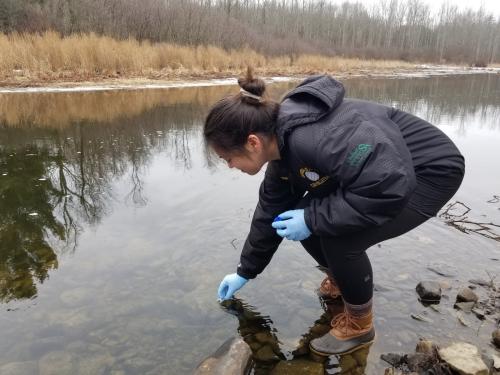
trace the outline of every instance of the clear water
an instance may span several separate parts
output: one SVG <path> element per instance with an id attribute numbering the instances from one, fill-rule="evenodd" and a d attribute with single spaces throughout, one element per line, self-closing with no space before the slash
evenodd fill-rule
<path id="1" fill-rule="evenodd" d="M 235 86 L 87 93 L 0 94 L 0 360 L 0 374 L 174 374 L 189 373 L 229 337 L 243 335 L 250 344 L 263 337 L 278 359 L 291 360 L 300 340 L 324 313 L 314 291 L 323 277 L 305 251 L 292 241 L 283 243 L 267 270 L 238 294 L 243 304 L 226 309 L 216 302 L 216 290 L 221 278 L 235 269 L 257 199 L 258 188 L 264 172 L 252 177 L 207 160 L 201 136 L 202 121 L 210 105 L 223 95 L 238 91 Z M 379 359 L 381 353 L 412 351 L 419 337 L 426 337 L 444 345 L 454 340 L 466 340 L 486 351 L 493 350 L 489 342 L 494 323 L 467 315 L 468 327 L 460 324 L 452 307 L 457 290 L 473 277 L 487 279 L 500 273 L 500 242 L 478 234 L 463 233 L 436 217 L 405 236 L 385 242 L 369 250 L 375 276 L 375 321 L 378 339 L 368 352 L 329 361 L 327 373 L 382 373 L 386 365 Z M 468 205 L 470 220 L 500 224 L 500 173 L 500 75 L 481 75 L 415 79 L 345 79 L 348 96 L 378 101 L 412 112 L 436 124 L 454 140 L 466 157 L 467 169 L 465 181 L 454 199 Z M 423 279 L 443 281 L 450 286 L 437 310 L 419 304 L 414 288 Z M 269 86 L 271 96 L 277 98 L 296 84 L 282 83 Z M 254 372 L 266 373 L 272 365 L 259 361 Z M 411 319 L 411 314 L 425 315 L 430 321 L 424 322 Z M 441 277 L 432 269 L 449 274 Z"/>

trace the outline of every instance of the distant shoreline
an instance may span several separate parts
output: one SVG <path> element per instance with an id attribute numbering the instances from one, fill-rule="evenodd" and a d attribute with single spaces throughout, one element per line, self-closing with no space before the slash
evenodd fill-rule
<path id="1" fill-rule="evenodd" d="M 229 83 L 244 73 L 249 65 L 258 77 L 281 77 L 288 80 L 320 73 L 328 73 L 338 78 L 373 76 L 397 77 L 426 76 L 433 74 L 462 74 L 487 71 L 496 72 L 500 65 L 495 68 L 468 68 L 464 66 L 442 65 L 426 65 L 422 63 L 399 60 L 350 58 L 339 55 L 331 56 L 315 54 L 286 53 L 278 55 L 268 56 L 244 46 L 238 49 L 227 50 L 211 45 L 187 46 L 178 44 L 142 42 L 134 39 L 118 40 L 109 37 L 92 34 L 73 34 L 63 37 L 54 31 L 41 34 L 0 34 L 0 88 L 4 88 L 1 92 L 21 91 L 36 92 L 47 90 L 58 91 L 128 89 L 159 87 L 177 87 L 190 85 L 208 85 Z"/>
<path id="2" fill-rule="evenodd" d="M 22 81 L 8 80 L 0 81 L 0 93 L 25 93 L 48 92 L 72 92 L 95 91 L 122 90 L 157 89 L 181 87 L 194 87 L 236 84 L 237 73 L 213 74 L 209 73 L 201 74 L 191 74 L 187 73 L 174 76 L 154 79 L 146 77 L 114 78 L 108 78 L 79 81 L 49 80 Z M 356 69 L 339 72 L 309 72 L 301 74 L 284 75 L 273 72 L 269 75 L 258 74 L 270 82 L 278 82 L 298 80 L 312 74 L 328 73 L 340 79 L 345 79 L 361 77 L 388 78 L 422 78 L 436 76 L 471 74 L 500 74 L 500 67 L 477 68 L 445 65 L 416 65 L 412 68 L 386 69 Z"/>

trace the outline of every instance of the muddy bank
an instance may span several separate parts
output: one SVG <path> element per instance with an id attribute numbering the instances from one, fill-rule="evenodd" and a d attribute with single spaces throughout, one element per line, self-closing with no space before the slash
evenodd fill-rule
<path id="1" fill-rule="evenodd" d="M 196 87 L 222 85 L 235 84 L 238 72 L 228 73 L 202 73 L 194 74 L 187 72 L 173 76 L 143 77 L 95 77 L 91 79 L 74 80 L 70 81 L 57 78 L 48 77 L 44 79 L 27 80 L 22 78 L 22 72 L 19 72 L 20 78 L 11 78 L 0 81 L 0 93 L 12 93 L 19 92 L 23 93 L 38 92 L 71 92 L 94 91 L 122 90 L 157 89 L 180 87 Z M 328 73 L 342 79 L 354 77 L 383 77 L 406 78 L 422 78 L 436 76 L 490 73 L 500 74 L 500 67 L 480 68 L 440 65 L 415 65 L 415 68 L 383 69 L 354 69 L 346 71 L 329 71 Z M 319 71 L 295 72 L 291 74 L 278 71 L 270 71 L 265 74 L 269 82 L 289 81 L 302 79 L 307 75 L 323 73 Z"/>

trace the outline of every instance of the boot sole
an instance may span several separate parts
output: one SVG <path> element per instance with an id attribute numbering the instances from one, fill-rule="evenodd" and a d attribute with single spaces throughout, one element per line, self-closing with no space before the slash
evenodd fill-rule
<path id="1" fill-rule="evenodd" d="M 328 353 L 322 352 L 315 350 L 310 344 L 309 347 L 310 351 L 317 355 L 321 356 L 325 356 L 328 357 L 334 355 L 344 355 L 352 353 L 362 348 L 369 346 L 374 343 L 376 336 L 374 336 L 374 338 L 370 341 L 368 341 L 357 346 L 349 350 L 343 352 L 337 353 Z"/>

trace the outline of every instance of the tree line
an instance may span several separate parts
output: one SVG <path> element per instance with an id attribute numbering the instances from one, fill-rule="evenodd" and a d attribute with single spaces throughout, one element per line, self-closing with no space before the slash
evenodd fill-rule
<path id="1" fill-rule="evenodd" d="M 445 4 L 436 12 L 432 12 L 430 6 L 420 0 L 381 0 L 375 5 L 368 7 L 360 3 L 349 3 L 335 4 L 324 0 L 79 0 L 0 0 L 0 31 L 5 33 L 16 32 L 38 32 L 54 30 L 64 35 L 92 32 L 120 39 L 132 38 L 157 42 L 167 42 L 185 45 L 214 45 L 227 49 L 240 48 L 245 45 L 267 56 L 285 55 L 294 56 L 305 53 L 380 59 L 400 59 L 408 61 L 458 62 L 481 65 L 500 61 L 500 18 L 482 8 L 461 10 L 455 5 Z"/>

